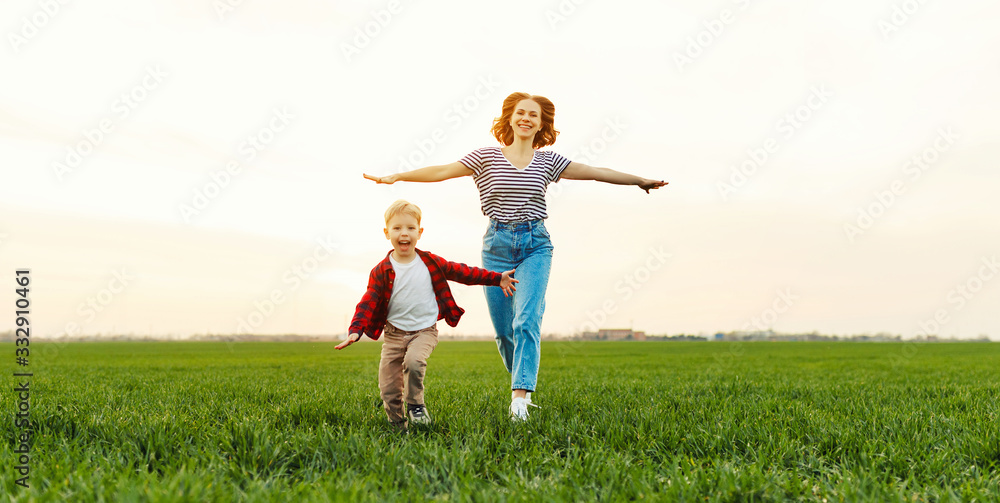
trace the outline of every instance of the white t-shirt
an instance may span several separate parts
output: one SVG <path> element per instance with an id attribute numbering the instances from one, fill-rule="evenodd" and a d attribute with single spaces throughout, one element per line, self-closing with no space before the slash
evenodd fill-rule
<path id="1" fill-rule="evenodd" d="M 427 266 L 419 256 L 415 256 L 410 263 L 399 263 L 390 255 L 390 261 L 395 273 L 395 278 L 389 304 L 387 321 L 400 330 L 411 331 L 420 330 L 435 325 L 439 314 L 437 301 Z"/>

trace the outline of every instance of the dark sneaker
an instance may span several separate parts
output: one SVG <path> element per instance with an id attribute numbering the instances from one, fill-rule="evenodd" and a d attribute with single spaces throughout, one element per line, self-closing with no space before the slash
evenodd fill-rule
<path id="1" fill-rule="evenodd" d="M 431 424 L 431 418 L 425 406 L 426 405 L 408 404 L 407 407 L 410 421 L 415 424 Z"/>

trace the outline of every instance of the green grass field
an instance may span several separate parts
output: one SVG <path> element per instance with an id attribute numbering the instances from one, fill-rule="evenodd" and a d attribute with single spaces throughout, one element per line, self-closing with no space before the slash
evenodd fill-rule
<path id="1" fill-rule="evenodd" d="M 426 401 L 436 423 L 401 436 L 388 428 L 379 400 L 376 380 L 379 344 L 366 342 L 335 353 L 332 343 L 76 343 L 44 351 L 45 343 L 32 344 L 31 417 L 37 429 L 31 449 L 30 490 L 15 485 L 14 370 L 9 371 L 2 404 L 3 499 L 13 501 L 387 501 L 629 501 L 1000 501 L 1000 344 L 721 343 L 697 342 L 543 342 L 542 367 L 530 422 L 514 425 L 507 417 L 510 382 L 492 342 L 443 342 L 429 360 Z"/>

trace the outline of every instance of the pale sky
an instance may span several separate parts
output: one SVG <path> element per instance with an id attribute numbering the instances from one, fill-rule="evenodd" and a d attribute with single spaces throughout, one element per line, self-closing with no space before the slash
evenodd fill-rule
<path id="1" fill-rule="evenodd" d="M 0 51 L 0 279 L 9 286 L 0 298 L 14 305 L 14 269 L 30 267 L 33 335 L 58 336 L 70 327 L 82 334 L 227 334 L 249 329 L 254 333 L 343 334 L 373 266 L 391 249 L 382 232 L 384 209 L 401 197 L 423 208 L 425 233 L 418 246 L 458 262 L 478 265 L 486 224 L 471 177 L 434 184 L 375 185 L 361 176 L 452 162 L 478 147 L 497 145 L 488 131 L 504 97 L 515 90 L 548 96 L 555 104 L 558 141 L 550 148 L 574 160 L 671 182 L 654 193 L 596 182 L 566 181 L 549 187 L 549 230 L 556 245 L 542 332 L 568 334 L 600 326 L 672 334 L 772 328 L 780 332 L 936 334 L 967 338 L 987 334 L 1000 341 L 1000 207 L 995 193 L 1000 184 L 1000 39 L 997 2 L 843 1 L 839 2 L 699 1 L 664 2 L 522 1 L 494 5 L 460 1 L 412 2 L 204 0 L 164 2 L 17 0 L 0 5 L 4 46 Z M 443 334 L 493 334 L 481 287 L 451 286 L 466 313 L 457 329 L 438 323 Z"/>

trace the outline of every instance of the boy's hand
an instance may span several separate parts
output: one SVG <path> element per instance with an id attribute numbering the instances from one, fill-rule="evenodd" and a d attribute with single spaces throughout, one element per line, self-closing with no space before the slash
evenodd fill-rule
<path id="1" fill-rule="evenodd" d="M 335 349 L 339 350 L 344 348 L 356 342 L 361 339 L 361 334 L 349 334 L 348 338 L 336 346 Z"/>
<path id="2" fill-rule="evenodd" d="M 512 277 L 516 270 L 515 268 L 514 270 L 506 271 L 502 273 L 501 281 L 499 286 L 501 287 L 504 293 L 505 297 L 513 295 L 514 291 L 516 291 L 516 287 L 512 284 L 520 282 Z"/>
<path id="3" fill-rule="evenodd" d="M 392 184 L 396 181 L 398 181 L 398 175 L 391 175 L 383 177 L 379 177 L 366 174 L 363 174 L 364 178 L 374 181 L 380 184 Z"/>

